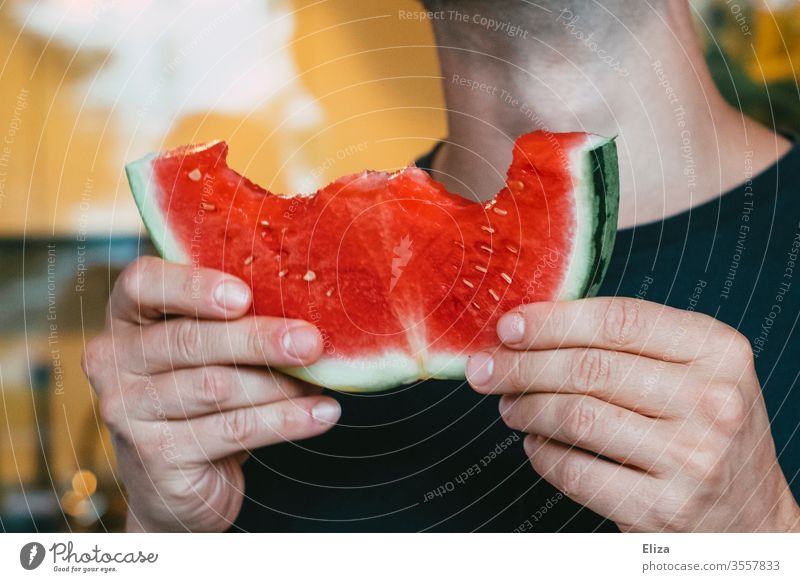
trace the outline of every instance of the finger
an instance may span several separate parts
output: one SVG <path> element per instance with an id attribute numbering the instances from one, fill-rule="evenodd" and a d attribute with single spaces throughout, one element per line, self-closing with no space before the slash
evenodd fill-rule
<path id="1" fill-rule="evenodd" d="M 129 332 L 138 336 L 131 341 L 120 341 L 121 346 L 137 345 L 132 341 L 139 341 L 142 349 L 137 352 L 125 354 L 131 371 L 150 374 L 184 368 L 214 365 L 225 365 L 294 366 L 311 364 L 322 354 L 322 339 L 318 330 L 307 322 L 273 317 L 245 317 L 234 321 L 207 321 L 185 318 L 178 318 L 152 325 L 134 329 Z"/>
<path id="2" fill-rule="evenodd" d="M 512 349 L 543 349 L 592 347 L 638 354 L 665 361 L 686 363 L 702 355 L 712 353 L 720 346 L 718 331 L 724 326 L 713 318 L 702 314 L 677 309 L 642 300 L 618 297 L 610 298 L 602 297 L 567 302 L 535 303 L 518 308 L 501 317 L 497 326 L 497 333 L 502 342 Z"/>
<path id="3" fill-rule="evenodd" d="M 654 498 L 655 479 L 638 470 L 616 464 L 575 448 L 556 442 L 527 436 L 523 444 L 536 472 L 571 499 L 599 514 L 620 524 L 646 523 L 642 518 L 651 511 L 651 502 L 646 501 Z"/>
<path id="4" fill-rule="evenodd" d="M 694 403 L 688 396 L 690 391 L 684 388 L 689 367 L 622 352 L 591 348 L 570 348 L 554 350 L 522 351 L 500 348 L 491 353 L 481 352 L 470 357 L 466 368 L 467 378 L 476 391 L 485 394 L 555 393 L 587 395 L 654 417 L 683 417 L 691 411 Z"/>
<path id="5" fill-rule="evenodd" d="M 668 470 L 667 461 L 663 454 L 663 448 L 671 437 L 662 423 L 592 397 L 572 395 L 533 394 L 515 398 L 505 395 L 500 402 L 500 413 L 505 423 L 513 429 L 546 437 L 602 455 L 623 464 L 660 474 Z"/>
<path id="6" fill-rule="evenodd" d="M 126 408 L 133 417 L 143 420 L 165 419 L 183 419 L 250 406 L 257 406 L 279 401 L 321 394 L 322 388 L 291 378 L 266 368 L 222 366 L 210 366 L 184 369 L 145 377 L 143 381 L 121 394 L 126 403 Z"/>
<path id="7" fill-rule="evenodd" d="M 341 414 L 341 408 L 334 399 L 326 397 L 307 397 L 291 400 L 284 400 L 261 406 L 241 408 L 182 421 L 169 422 L 176 443 L 181 444 L 177 448 L 185 462 L 206 463 L 245 451 L 286 441 L 300 440 L 322 434 L 334 426 Z"/>
<path id="8" fill-rule="evenodd" d="M 247 285 L 239 279 L 216 270 L 171 263 L 154 257 L 142 257 L 122 272 L 115 284 L 109 302 L 109 316 L 117 320 L 137 324 L 147 323 L 163 319 L 163 315 L 184 315 L 209 319 L 235 318 L 244 314 L 251 303 L 251 292 Z"/>

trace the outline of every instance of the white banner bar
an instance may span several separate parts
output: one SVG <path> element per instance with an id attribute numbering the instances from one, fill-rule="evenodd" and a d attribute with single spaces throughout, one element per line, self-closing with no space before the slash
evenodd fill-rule
<path id="1" fill-rule="evenodd" d="M 475 535 L 443 534 L 194 534 L 4 534 L 0 536 L 0 580 L 98 579 L 119 581 L 180 580 L 188 574 L 226 582 L 241 580 L 305 580 L 385 582 L 471 581 L 566 580 L 737 580 L 800 581 L 800 534 L 485 534 Z"/>

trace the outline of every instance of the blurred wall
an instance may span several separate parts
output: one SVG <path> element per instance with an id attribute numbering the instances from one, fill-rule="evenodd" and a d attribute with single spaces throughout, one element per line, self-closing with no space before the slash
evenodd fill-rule
<path id="1" fill-rule="evenodd" d="M 0 158 L 0 236 L 71 234 L 83 227 L 98 235 L 138 233 L 139 224 L 122 171 L 124 164 L 153 150 L 224 137 L 231 145 L 231 164 L 273 191 L 312 191 L 341 174 L 364 169 L 402 166 L 445 133 L 432 36 L 426 25 L 397 19 L 398 11 L 419 8 L 413 0 L 357 1 L 243 1 L 224 3 L 207 0 L 164 2 L 44 0 L 9 0 L 0 7 L 0 140 L 11 138 Z"/>

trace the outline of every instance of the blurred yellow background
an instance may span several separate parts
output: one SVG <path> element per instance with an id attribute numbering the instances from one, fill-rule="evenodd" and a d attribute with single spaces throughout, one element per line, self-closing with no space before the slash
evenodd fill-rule
<path id="1" fill-rule="evenodd" d="M 367 3 L 354 0 L 265 2 L 258 9 L 238 7 L 240 3 L 195 3 L 193 10 L 205 10 L 208 21 L 189 32 L 174 32 L 170 42 L 157 45 L 164 53 L 141 56 L 153 59 L 152 72 L 114 70 L 119 51 L 139 49 L 139 38 L 153 35 L 156 31 L 127 29 L 106 46 L 85 47 L 76 38 L 59 36 L 60 25 L 44 26 L 38 35 L 21 29 L 25 2 L 16 1 L 0 11 L 0 53 L 3 57 L 0 129 L 16 125 L 0 214 L 0 232 L 5 236 L 71 234 L 79 228 L 81 195 L 91 200 L 85 218 L 92 233 L 124 235 L 138 232 L 139 224 L 122 171 L 123 164 L 152 150 L 225 137 L 231 146 L 231 163 L 273 191 L 314 190 L 321 182 L 351 171 L 404 165 L 444 133 L 438 75 L 429 27 L 416 22 L 397 20 L 397 11 L 419 9 L 413 0 Z M 243 64 L 232 81 L 226 74 L 222 87 L 213 85 L 214 73 L 232 66 L 219 37 L 226 41 L 244 17 L 259 16 L 262 31 L 286 38 L 286 43 L 261 47 L 282 52 L 274 66 L 283 69 L 274 83 L 259 77 L 259 55 L 248 55 L 251 71 Z M 139 3 L 119 1 L 95 18 L 91 3 L 82 2 L 85 26 L 102 26 L 106 18 L 148 16 Z M 196 99 L 220 106 L 200 112 L 192 104 L 192 94 L 207 87 L 192 87 L 177 69 L 202 72 L 204 63 L 217 95 Z M 245 108 L 225 105 L 230 93 L 241 87 L 256 95 L 263 89 L 265 106 L 254 100 Z M 120 79 L 117 95 L 100 95 L 108 78 Z M 295 177 L 323 165 L 317 181 L 304 183 Z M 164 125 L 149 136 L 141 118 L 157 118 Z M 336 155 L 342 147 L 364 145 L 341 160 Z M 65 10 L 67 2 L 49 1 L 55 14 Z M 130 86 L 142 81 L 151 83 L 150 91 Z M 331 155 L 338 163 L 324 164 Z"/>
<path id="2" fill-rule="evenodd" d="M 102 326 L 105 298 L 118 270 L 142 251 L 140 223 L 124 177 L 123 164 L 154 150 L 224 137 L 231 145 L 230 164 L 272 191 L 312 191 L 337 176 L 365 169 L 395 168 L 407 164 L 446 134 L 439 74 L 429 24 L 397 17 L 399 11 L 420 9 L 416 1 L 305 0 L 161 3 L 126 0 L 8 0 L 0 6 L 0 259 L 4 272 L 0 287 L 0 530 L 57 529 L 119 529 L 125 503 L 115 478 L 112 448 L 94 413 L 92 392 L 79 367 L 84 342 Z M 731 2 L 711 0 L 696 3 L 714 74 L 724 93 L 753 115 L 791 131 L 799 128 L 800 111 L 795 73 L 800 59 L 800 5 L 796 2 Z"/>
<path id="3" fill-rule="evenodd" d="M 0 296 L 12 302 L 0 319 L 0 379 L 3 383 L 0 409 L 0 530 L 29 530 L 35 520 L 40 529 L 91 528 L 119 526 L 124 509 L 121 491 L 114 478 L 112 447 L 93 410 L 93 394 L 78 364 L 83 345 L 102 325 L 105 298 L 116 272 L 140 252 L 141 224 L 124 178 L 123 165 L 149 152 L 183 144 L 225 138 L 231 146 L 230 164 L 272 191 L 313 191 L 339 175 L 371 168 L 394 168 L 407 164 L 445 134 L 440 83 L 429 26 L 397 18 L 398 11 L 420 9 L 413 0 L 368 3 L 356 1 L 268 1 L 144 3 L 131 1 L 15 0 L 0 7 L 0 249 L 7 273 L 0 286 Z M 77 470 L 88 469 L 98 480 L 97 491 L 74 485 Z"/>

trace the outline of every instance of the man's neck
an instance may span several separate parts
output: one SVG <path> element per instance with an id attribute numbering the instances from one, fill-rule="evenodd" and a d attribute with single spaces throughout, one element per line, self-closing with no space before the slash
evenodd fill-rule
<path id="1" fill-rule="evenodd" d="M 524 38 L 499 38 L 504 45 L 491 52 L 471 45 L 470 36 L 441 28 L 455 25 L 449 22 L 435 22 L 446 99 L 449 134 L 433 163 L 435 175 L 452 190 L 474 199 L 490 199 L 503 185 L 514 139 L 520 134 L 541 128 L 553 131 L 585 131 L 618 138 L 621 189 L 620 228 L 651 222 L 678 213 L 716 197 L 773 164 L 790 146 L 788 141 L 745 117 L 724 102 L 710 76 L 687 11 L 673 8 L 646 24 L 646 28 L 628 32 L 624 26 L 597 27 L 565 15 L 556 15 L 570 41 L 561 40 L 561 51 L 554 50 L 531 32 Z M 598 27 L 605 31 L 605 37 L 590 36 Z"/>

